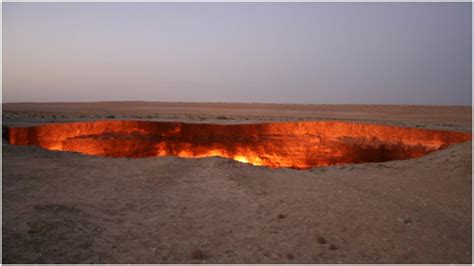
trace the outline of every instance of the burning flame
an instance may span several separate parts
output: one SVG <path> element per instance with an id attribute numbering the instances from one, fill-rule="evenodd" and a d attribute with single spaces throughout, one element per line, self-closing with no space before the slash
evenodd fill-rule
<path id="1" fill-rule="evenodd" d="M 288 167 L 300 169 L 322 166 L 350 163 L 377 162 L 415 158 L 456 143 L 471 140 L 471 134 L 467 133 L 409 128 L 369 124 L 328 121 L 322 122 L 295 122 L 233 125 L 199 124 L 192 124 L 165 122 L 127 121 L 114 121 L 81 122 L 60 124 L 51 124 L 33 127 L 8 129 L 9 143 L 17 145 L 35 145 L 51 150 L 80 152 L 84 154 L 109 157 L 130 157 L 134 158 L 164 156 L 175 156 L 187 158 L 198 158 L 216 156 L 232 159 L 243 163 L 274 168 L 279 167 Z"/>
<path id="2" fill-rule="evenodd" d="M 238 155 L 233 158 L 236 162 L 237 161 L 244 163 L 248 163 L 253 160 L 248 161 L 250 160 L 248 159 L 244 156 L 240 155 Z"/>

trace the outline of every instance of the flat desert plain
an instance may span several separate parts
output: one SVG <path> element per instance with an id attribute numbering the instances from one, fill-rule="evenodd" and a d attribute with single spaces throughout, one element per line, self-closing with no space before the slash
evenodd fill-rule
<path id="1" fill-rule="evenodd" d="M 38 147 L 9 145 L 5 138 L 2 143 L 3 243 L 2 249 L 3 263 L 472 263 L 472 257 L 472 188 L 472 141 L 460 143 L 415 159 L 373 163 L 340 165 L 301 170 L 283 168 L 273 169 L 246 164 L 218 157 L 191 159 L 172 157 L 160 157 L 136 159 L 95 157 L 72 152 L 49 151 Z M 29 126 L 50 123 L 112 119 L 230 124 L 282 121 L 307 121 L 336 120 L 393 125 L 405 127 L 471 132 L 471 107 L 431 106 L 242 104 L 131 102 L 100 102 L 96 103 L 31 103 L 3 104 L 3 127 Z"/>

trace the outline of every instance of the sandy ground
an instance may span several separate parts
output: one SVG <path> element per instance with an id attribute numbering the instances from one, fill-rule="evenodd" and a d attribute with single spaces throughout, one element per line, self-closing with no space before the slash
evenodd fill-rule
<path id="1" fill-rule="evenodd" d="M 11 146 L 3 142 L 3 221 L 3 263 L 340 263 L 472 263 L 471 177 L 472 159 L 471 142 L 459 144 L 417 159 L 382 163 L 360 164 L 300 170 L 257 167 L 220 158 L 187 159 L 171 157 L 140 159 L 119 159 L 101 158 L 72 153 L 47 151 L 34 147 Z M 264 121 L 332 119 L 392 124 L 406 126 L 464 131 L 471 130 L 471 108 L 467 107 L 291 105 L 148 103 L 57 104 L 3 104 L 3 126 L 30 125 L 51 122 L 90 120 L 105 118 L 218 123 L 242 123 Z"/>

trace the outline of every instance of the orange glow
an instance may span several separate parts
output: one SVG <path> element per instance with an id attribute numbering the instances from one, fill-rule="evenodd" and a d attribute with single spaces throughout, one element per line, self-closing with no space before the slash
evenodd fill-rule
<path id="1" fill-rule="evenodd" d="M 205 124 L 192 124 L 171 122 L 123 121 L 112 121 L 81 122 L 58 124 L 50 124 L 33 127 L 8 129 L 9 143 L 17 145 L 36 145 L 50 150 L 73 151 L 91 155 L 109 157 L 128 157 L 135 158 L 165 156 L 175 156 L 187 158 L 196 158 L 219 156 L 250 164 L 274 168 L 283 167 L 302 169 L 316 167 L 352 163 L 377 162 L 415 158 L 460 142 L 471 140 L 471 133 L 420 129 L 370 124 L 329 121 L 319 122 L 288 122 L 229 125 Z"/>

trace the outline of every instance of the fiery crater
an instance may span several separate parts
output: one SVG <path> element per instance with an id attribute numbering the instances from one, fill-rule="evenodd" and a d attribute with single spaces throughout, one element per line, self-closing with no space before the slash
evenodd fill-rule
<path id="1" fill-rule="evenodd" d="M 51 150 L 72 151 L 90 155 L 109 157 L 129 157 L 136 158 L 162 156 L 175 156 L 189 158 L 197 158 L 213 156 L 219 156 L 236 160 L 242 162 L 274 168 L 283 167 L 302 169 L 340 164 L 374 162 L 408 159 L 422 156 L 430 152 L 445 148 L 449 145 L 471 140 L 471 134 L 458 132 L 396 127 L 383 125 L 329 121 L 317 122 L 286 122 L 251 124 L 221 125 L 215 124 L 191 124 L 174 122 L 124 121 L 111 121 L 80 122 L 56 124 L 49 124 L 32 127 L 8 129 L 8 139 L 10 144 L 19 145 L 35 145 Z"/>

